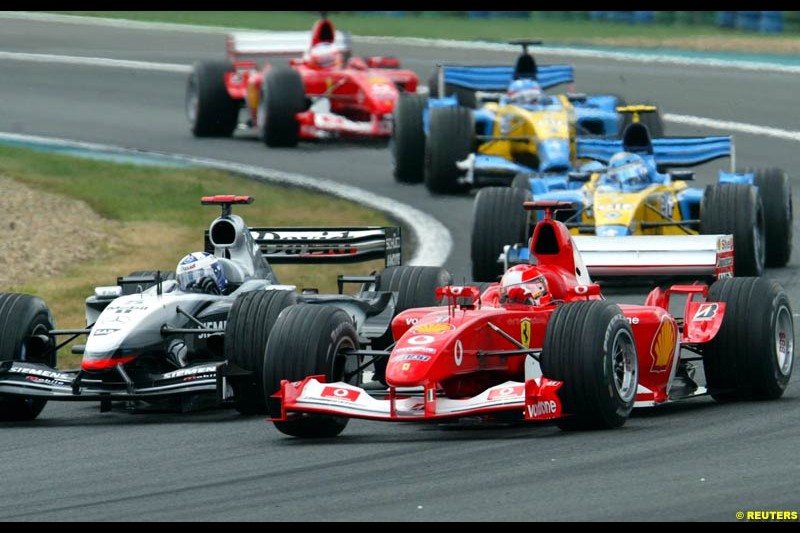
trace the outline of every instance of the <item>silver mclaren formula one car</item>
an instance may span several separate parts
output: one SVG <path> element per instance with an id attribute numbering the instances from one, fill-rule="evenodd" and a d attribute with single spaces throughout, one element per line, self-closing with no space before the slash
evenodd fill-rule
<path id="1" fill-rule="evenodd" d="M 213 405 L 232 406 L 244 414 L 267 413 L 266 399 L 273 391 L 265 391 L 263 372 L 265 348 L 272 326 L 282 310 L 299 302 L 331 304 L 345 310 L 357 323 L 362 348 L 382 351 L 391 345 L 391 319 L 404 309 L 435 304 L 435 288 L 451 282 L 449 272 L 437 267 L 401 266 L 400 227 L 280 228 L 248 227 L 240 216 L 232 213 L 232 205 L 252 203 L 253 197 L 225 195 L 202 198 L 201 204 L 219 206 L 222 212 L 207 229 L 205 251 L 189 255 L 190 261 L 179 265 L 178 272 L 138 272 L 118 279 L 115 286 L 98 287 L 86 300 L 86 328 L 58 329 L 46 302 L 32 294 L 0 293 L 0 420 L 28 420 L 36 418 L 49 400 L 98 402 L 103 411 L 119 406 L 191 409 Z M 338 276 L 338 294 L 325 294 L 278 282 L 271 263 L 347 263 L 381 258 L 385 258 L 386 269 L 364 276 Z M 181 282 L 184 272 L 189 280 L 197 265 L 191 256 L 202 256 L 212 262 L 224 285 Z M 82 354 L 81 368 L 70 371 L 57 368 L 57 351 L 83 338 L 84 344 L 73 344 L 71 351 Z M 353 368 L 337 368 L 335 379 L 346 379 Z M 343 288 L 348 283 L 361 285 L 356 294 L 345 294 Z M 357 368 L 362 363 L 356 359 L 350 364 Z"/>

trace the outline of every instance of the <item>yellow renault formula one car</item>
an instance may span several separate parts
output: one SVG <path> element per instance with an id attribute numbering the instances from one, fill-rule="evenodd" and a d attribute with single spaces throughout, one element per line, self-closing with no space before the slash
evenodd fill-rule
<path id="1" fill-rule="evenodd" d="M 577 157 L 592 160 L 566 176 L 517 175 L 511 188 L 482 189 L 476 198 L 471 249 L 475 281 L 493 281 L 509 264 L 527 261 L 524 246 L 511 248 L 501 257 L 504 246 L 526 242 L 531 223 L 521 204 L 528 198 L 572 202 L 573 208 L 558 211 L 556 216 L 577 236 L 592 236 L 577 244 L 582 252 L 602 254 L 602 269 L 595 269 L 595 274 L 629 274 L 639 268 L 659 266 L 658 271 L 664 274 L 694 274 L 700 264 L 697 259 L 704 252 L 691 248 L 696 245 L 705 250 L 712 261 L 721 244 L 713 235 L 731 235 L 733 240 L 735 276 L 760 276 L 765 266 L 780 267 L 787 263 L 791 254 L 793 214 L 790 179 L 782 169 L 770 168 L 735 172 L 733 140 L 731 136 L 651 138 L 644 123 L 635 122 L 627 127 L 622 139 L 578 138 Z M 731 157 L 731 171 L 719 171 L 717 182 L 702 188 L 690 186 L 686 183 L 694 178 L 694 172 L 675 168 L 695 166 L 722 157 Z M 661 264 L 643 265 L 639 260 L 648 255 Z M 708 238 L 673 238 L 700 235 Z"/>

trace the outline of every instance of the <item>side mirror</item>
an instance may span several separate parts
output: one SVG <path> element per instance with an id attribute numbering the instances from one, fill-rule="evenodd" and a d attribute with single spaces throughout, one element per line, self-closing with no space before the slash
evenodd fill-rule
<path id="1" fill-rule="evenodd" d="M 582 103 L 586 101 L 587 99 L 587 94 L 585 93 L 567 93 L 566 95 L 567 99 L 571 102 L 578 102 Z"/>

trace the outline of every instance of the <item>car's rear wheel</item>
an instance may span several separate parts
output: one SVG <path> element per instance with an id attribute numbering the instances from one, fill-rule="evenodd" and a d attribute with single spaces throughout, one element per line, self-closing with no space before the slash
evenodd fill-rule
<path id="1" fill-rule="evenodd" d="M 765 263 L 765 217 L 760 196 L 756 188 L 748 184 L 726 183 L 706 186 L 700 207 L 700 234 L 732 234 L 734 238 L 734 268 L 736 276 L 762 276 Z"/>
<path id="2" fill-rule="evenodd" d="M 787 294 L 776 282 L 762 278 L 734 278 L 719 279 L 709 289 L 708 302 L 725 302 L 726 307 L 721 328 L 714 338 L 702 347 L 705 374 L 709 393 L 718 401 L 751 399 L 756 400 L 773 400 L 782 396 L 788 384 L 793 368 L 794 331 L 792 310 Z"/>
<path id="3" fill-rule="evenodd" d="M 430 192 L 436 194 L 443 194 L 463 192 L 469 188 L 458 183 L 458 178 L 465 172 L 457 168 L 456 163 L 465 159 L 472 152 L 475 145 L 475 131 L 472 111 L 464 107 L 441 107 L 431 109 L 430 116 L 430 129 L 427 141 L 425 184 Z"/>
<path id="4" fill-rule="evenodd" d="M 529 191 L 532 195 L 531 179 L 531 175 L 524 173 L 518 173 L 513 179 L 511 183 L 511 187 L 514 188 Z"/>
<path id="5" fill-rule="evenodd" d="M 274 290 L 276 291 L 255 291 L 244 293 L 236 298 L 229 312 L 225 330 L 224 352 L 226 361 L 251 373 L 247 376 L 241 376 L 231 380 L 234 396 L 234 406 L 240 413 L 248 415 L 268 413 L 267 403 L 268 397 L 265 393 L 262 370 L 264 363 L 266 345 L 279 314 L 286 308 L 296 303 L 296 294 L 292 291 Z"/>
<path id="6" fill-rule="evenodd" d="M 497 261 L 504 246 L 527 242 L 530 216 L 522 204 L 533 197 L 529 190 L 513 187 L 487 187 L 479 191 L 475 198 L 472 220 L 471 249 L 472 275 L 474 281 L 495 282 L 503 273 L 503 265 Z"/>
<path id="7" fill-rule="evenodd" d="M 544 344 L 540 362 L 544 376 L 564 382 L 557 393 L 561 401 L 563 414 L 568 416 L 558 419 L 557 424 L 562 430 L 608 429 L 623 426 L 634 405 L 638 383 L 638 360 L 634 338 L 628 321 L 617 305 L 603 300 L 589 300 L 564 304 L 554 311 L 547 325 Z"/>
<path id="8" fill-rule="evenodd" d="M 358 359 L 346 356 L 345 352 L 359 348 L 358 335 L 351 319 L 345 311 L 334 306 L 300 303 L 286 310 L 277 320 L 266 349 L 266 357 L 263 368 L 263 380 L 267 397 L 280 388 L 281 380 L 298 381 L 313 375 L 324 375 L 328 383 L 343 381 L 356 384 Z M 348 422 L 347 418 L 321 414 L 307 414 L 303 413 L 283 422 L 274 422 L 276 429 L 286 435 L 303 438 L 319 438 L 334 437 L 343 431 Z M 280 399 L 269 398 L 269 413 L 273 419 L 281 416 Z"/>
<path id="9" fill-rule="evenodd" d="M 303 112 L 306 105 L 303 81 L 299 73 L 291 68 L 279 66 L 269 69 L 263 78 L 262 91 L 257 111 L 259 136 L 268 147 L 295 147 L 299 141 L 299 125 L 296 118 L 297 113 Z"/>
<path id="10" fill-rule="evenodd" d="M 765 265 L 769 267 L 781 267 L 786 265 L 791 257 L 793 233 L 793 207 L 791 182 L 786 172 L 778 168 L 755 169 L 755 177 L 754 184 L 758 189 L 762 200 L 765 217 L 766 235 Z"/>
<path id="11" fill-rule="evenodd" d="M 401 94 L 396 107 L 393 130 L 390 147 L 393 164 L 393 175 L 398 182 L 405 183 L 419 183 L 423 181 L 425 169 L 425 135 L 423 127 L 423 114 L 427 104 L 427 97 L 423 95 L 411 94 Z"/>
<path id="12" fill-rule="evenodd" d="M 442 287 L 452 284 L 452 275 L 445 269 L 441 267 L 423 266 L 393 266 L 385 269 L 379 276 L 376 286 L 376 291 L 392 291 L 398 293 L 394 316 L 408 309 L 441 305 L 446 302 L 437 300 L 435 292 L 437 287 Z M 371 346 L 372 350 L 385 350 L 395 341 L 390 327 L 383 335 L 372 340 Z M 383 383 L 385 379 L 385 370 L 388 360 L 388 356 L 374 360 L 374 380 Z"/>
<path id="13" fill-rule="evenodd" d="M 186 113 L 192 133 L 197 137 L 230 137 L 237 126 L 239 113 L 242 104 L 241 100 L 235 100 L 229 96 L 225 83 L 225 73 L 234 71 L 233 65 L 228 61 L 195 62 L 187 81 L 185 101 Z"/>
<path id="14" fill-rule="evenodd" d="M 11 361 L 43 364 L 55 369 L 56 361 L 55 340 L 47 333 L 55 327 L 52 315 L 44 300 L 35 296 L 23 294 L 6 293 L 0 295 L 0 361 Z M 41 412 L 47 403 L 47 399 L 21 396 L 0 396 L 0 421 L 22 421 L 35 419 Z"/>

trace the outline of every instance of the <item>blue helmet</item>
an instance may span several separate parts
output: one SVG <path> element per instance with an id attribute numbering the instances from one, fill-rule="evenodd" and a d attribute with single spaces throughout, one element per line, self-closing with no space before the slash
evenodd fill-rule
<path id="1" fill-rule="evenodd" d="M 222 267 L 217 257 L 207 252 L 194 252 L 185 256 L 179 263 L 176 270 L 176 280 L 179 286 L 183 290 L 191 290 L 200 279 L 207 277 L 213 279 L 221 295 L 227 287 L 228 283 Z"/>
<path id="2" fill-rule="evenodd" d="M 617 187 L 626 192 L 637 192 L 650 185 L 650 172 L 647 164 L 641 156 L 627 152 L 623 152 L 614 155 L 609 161 L 605 174 L 601 177 L 600 182 L 603 185 L 609 185 Z"/>
<path id="3" fill-rule="evenodd" d="M 508 92 L 508 99 L 509 103 L 521 105 L 522 104 L 533 104 L 538 103 L 542 96 L 542 90 L 538 82 L 530 79 L 519 79 L 514 81 L 509 85 Z"/>

